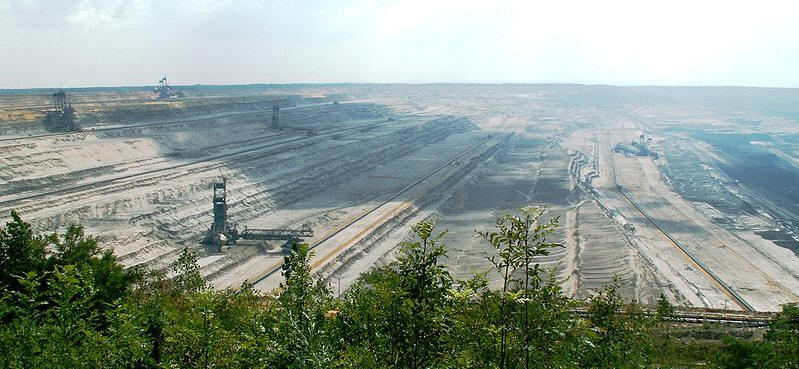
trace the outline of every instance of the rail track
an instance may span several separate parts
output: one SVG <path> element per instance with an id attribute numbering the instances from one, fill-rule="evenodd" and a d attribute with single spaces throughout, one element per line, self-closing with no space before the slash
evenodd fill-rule
<path id="1" fill-rule="evenodd" d="M 376 211 L 403 194 L 434 175 L 493 138 L 495 132 L 492 132 L 484 139 L 466 149 L 454 157 L 447 160 L 442 164 L 396 192 L 380 203 L 371 208 L 362 214 L 348 221 L 348 222 L 309 245 L 309 249 L 313 250 L 323 243 L 346 230 L 353 225 Z M 278 273 L 284 262 L 281 260 L 272 265 L 252 282 L 255 285 Z M 337 254 L 344 250 L 342 247 L 336 247 L 330 252 L 322 256 L 320 260 L 312 264 L 312 272 L 318 269 L 324 261 L 328 260 Z M 393 211 L 389 211 L 386 216 L 381 217 L 373 226 L 379 226 L 385 219 L 398 212 L 395 208 Z M 369 230 L 368 229 L 363 230 L 350 240 L 342 245 L 344 246 L 351 246 L 353 239 L 359 237 Z"/>
<path id="2" fill-rule="evenodd" d="M 620 194 L 649 222 L 681 252 L 685 256 L 693 263 L 695 267 L 699 270 L 713 283 L 719 287 L 724 294 L 744 311 L 755 312 L 756 310 L 747 302 L 732 288 L 724 282 L 721 278 L 706 267 L 701 261 L 696 258 L 677 240 L 673 237 L 665 230 L 641 207 L 629 196 L 622 186 L 617 181 L 615 161 L 611 152 L 610 157 L 611 168 L 613 175 L 613 183 Z"/>

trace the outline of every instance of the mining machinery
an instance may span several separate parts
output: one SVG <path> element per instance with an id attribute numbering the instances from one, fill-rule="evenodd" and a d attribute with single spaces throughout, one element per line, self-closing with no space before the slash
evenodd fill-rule
<path id="1" fill-rule="evenodd" d="M 274 129 L 280 129 L 279 118 L 279 106 L 277 105 L 273 105 L 271 123 L 271 128 Z"/>
<path id="2" fill-rule="evenodd" d="M 624 153 L 625 155 L 630 154 L 640 156 L 648 156 L 654 159 L 659 159 L 659 155 L 655 152 L 650 149 L 650 145 L 652 141 L 652 138 L 646 138 L 644 134 L 641 134 L 638 141 L 632 140 L 629 145 L 620 143 L 615 146 L 613 150 L 615 152 Z"/>
<path id="3" fill-rule="evenodd" d="M 280 125 L 280 110 L 279 105 L 275 104 L 272 109 L 271 123 L 267 127 L 272 129 L 279 130 L 283 130 L 284 127 Z M 304 131 L 308 137 L 314 136 L 318 133 L 311 128 L 289 127 L 285 127 L 289 129 L 294 130 Z"/>
<path id="4" fill-rule="evenodd" d="M 166 75 L 159 80 L 158 85 L 154 88 L 154 92 L 158 95 L 158 99 L 168 99 L 178 97 L 185 97 L 185 93 L 178 91 L 179 92 L 174 92 L 169 84 Z"/>
<path id="5" fill-rule="evenodd" d="M 55 130 L 62 130 L 71 131 L 76 130 L 75 119 L 75 111 L 71 104 L 67 95 L 61 88 L 59 91 L 52 94 L 53 102 L 53 108 L 46 111 L 45 123 L 51 128 Z"/>
<path id="6" fill-rule="evenodd" d="M 300 242 L 305 238 L 313 237 L 313 232 L 308 224 L 303 224 L 300 229 L 247 229 L 246 227 L 241 231 L 239 231 L 236 223 L 228 221 L 227 214 L 228 207 L 226 200 L 227 179 L 224 177 L 222 182 L 217 182 L 213 183 L 213 214 L 214 218 L 212 223 L 201 243 L 209 247 L 214 247 L 217 252 L 222 252 L 222 245 L 232 245 L 236 244 L 238 240 L 274 240 L 285 241 L 286 246 L 296 242 Z"/>
<path id="7" fill-rule="evenodd" d="M 651 137 L 645 140 L 645 136 L 643 134 L 639 136 L 639 142 L 631 141 L 631 145 L 637 148 L 639 156 L 645 156 L 650 155 L 651 152 L 648 148 L 652 141 Z"/>

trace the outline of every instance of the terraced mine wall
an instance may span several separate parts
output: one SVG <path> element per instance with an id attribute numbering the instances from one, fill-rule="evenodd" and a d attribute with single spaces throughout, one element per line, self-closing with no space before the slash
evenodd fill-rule
<path id="1" fill-rule="evenodd" d="M 236 112 L 268 112 L 275 105 L 283 107 L 294 106 L 305 102 L 310 103 L 299 96 L 285 95 L 241 98 L 198 98 L 163 101 L 157 100 L 148 100 L 129 102 L 107 102 L 103 101 L 74 104 L 76 111 L 76 124 L 82 131 L 112 126 L 138 124 L 149 122 L 159 122 L 201 117 L 216 114 L 228 114 Z M 49 105 L 35 105 L 31 107 L 7 108 L 0 117 L 0 135 L 20 136 L 41 134 L 50 131 L 45 123 L 45 110 Z"/>
<path id="2" fill-rule="evenodd" d="M 397 116 L 384 107 L 371 104 L 328 104 L 282 110 L 281 122 L 286 128 L 278 130 L 268 129 L 260 116 L 252 115 L 208 119 L 178 123 L 20 139 L 3 148 L 6 154 L 0 159 L 3 187 L 0 196 L 2 212 L 17 208 L 39 231 L 53 231 L 73 222 L 83 224 L 107 246 L 113 247 L 123 264 L 166 270 L 183 246 L 195 248 L 211 219 L 208 202 L 208 185 L 220 175 L 228 175 L 232 185 L 228 193 L 229 217 L 240 222 L 265 216 L 276 209 L 290 207 L 310 194 L 317 193 L 348 179 L 352 173 L 364 173 L 455 134 L 475 130 L 476 126 L 462 118 Z M 202 272 L 209 279 L 225 278 L 225 274 L 258 256 L 281 251 L 267 245 L 244 246 L 226 251 L 224 256 L 211 255 L 200 257 Z M 297 128 L 312 129 L 317 135 L 310 136 Z"/>

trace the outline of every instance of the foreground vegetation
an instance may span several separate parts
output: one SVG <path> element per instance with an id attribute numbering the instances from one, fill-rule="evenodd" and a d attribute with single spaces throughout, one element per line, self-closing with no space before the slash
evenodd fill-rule
<path id="1" fill-rule="evenodd" d="M 688 336 L 669 321 L 674 309 L 662 298 L 654 316 L 623 302 L 614 284 L 585 302 L 566 298 L 556 282 L 534 260 L 558 245 L 546 240 L 557 227 L 557 219 L 542 222 L 542 209 L 524 208 L 517 214 L 500 217 L 493 230 L 478 233 L 497 250 L 490 262 L 503 281 L 500 289 L 490 290 L 484 274 L 465 281 L 454 281 L 443 262 L 446 256 L 442 234 L 435 231 L 435 220 L 414 225 L 415 242 L 404 244 L 394 264 L 365 273 L 342 297 L 334 298 L 327 287 L 312 277 L 309 264 L 311 253 L 307 245 L 293 245 L 282 268 L 285 281 L 277 293 L 260 294 L 247 284 L 236 290 L 215 291 L 202 280 L 194 255 L 185 250 L 173 267 L 174 279 L 158 273 L 122 268 L 109 251 L 104 251 L 78 226 L 71 226 L 64 235 L 36 236 L 15 212 L 0 234 L 0 365 L 9 368 L 418 368 L 637 368 L 706 366 L 720 368 L 799 368 L 799 308 L 789 304 L 762 337 L 697 339 Z M 588 305 L 588 316 L 575 316 L 574 307 Z"/>

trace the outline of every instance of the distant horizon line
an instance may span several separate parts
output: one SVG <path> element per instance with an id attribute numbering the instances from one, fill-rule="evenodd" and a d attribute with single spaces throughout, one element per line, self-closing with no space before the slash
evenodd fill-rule
<path id="1" fill-rule="evenodd" d="M 275 83 L 265 82 L 220 84 L 210 83 L 180 84 L 170 85 L 175 88 L 218 87 L 265 87 L 272 86 L 276 87 L 285 86 L 345 86 L 368 85 L 381 85 L 385 86 L 396 85 L 404 86 L 457 85 L 544 85 L 604 87 L 663 88 L 741 88 L 764 89 L 799 89 L 799 87 L 739 85 L 732 84 L 722 85 L 700 85 L 678 84 L 671 85 L 645 84 L 622 84 L 600 83 L 570 82 L 523 82 L 501 81 L 473 81 L 467 82 L 446 81 L 442 82 L 289 82 Z M 52 90 L 91 90 L 98 89 L 152 89 L 156 84 L 150 85 L 99 85 L 77 86 L 41 87 L 26 87 L 6 88 L 0 87 L 0 93 Z"/>

